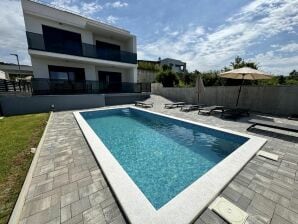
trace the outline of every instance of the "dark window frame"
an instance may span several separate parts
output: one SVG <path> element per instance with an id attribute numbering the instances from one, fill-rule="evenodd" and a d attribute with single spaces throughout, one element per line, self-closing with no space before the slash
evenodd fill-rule
<path id="1" fill-rule="evenodd" d="M 61 80 L 78 82 L 82 82 L 86 81 L 85 70 L 84 68 L 74 67 L 59 66 L 53 65 L 48 65 L 49 76 L 50 80 Z M 54 72 L 59 73 L 57 72 L 66 73 L 67 75 L 67 79 L 54 78 L 52 77 Z M 70 75 L 73 75 L 74 73 L 74 78 L 70 78 Z"/>
<path id="2" fill-rule="evenodd" d="M 70 53 L 81 56 L 83 52 L 82 43 L 82 38 L 81 33 L 79 33 L 62 29 L 42 24 L 42 28 L 45 47 L 46 51 L 54 51 L 54 52 L 58 51 L 61 53 Z"/>

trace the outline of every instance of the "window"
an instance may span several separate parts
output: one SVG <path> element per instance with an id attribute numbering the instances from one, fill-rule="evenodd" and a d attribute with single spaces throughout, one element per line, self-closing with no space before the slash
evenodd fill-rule
<path id="1" fill-rule="evenodd" d="M 61 53 L 78 55 L 82 55 L 82 47 L 81 34 L 72 32 L 51 27 L 43 25 L 42 25 L 45 47 L 47 51 Z"/>
<path id="2" fill-rule="evenodd" d="M 62 80 L 77 81 L 85 81 L 85 75 L 84 68 L 76 68 L 70 67 L 56 66 L 50 65 L 48 67 L 49 69 L 49 73 L 50 79 Z"/>
<path id="3" fill-rule="evenodd" d="M 103 59 L 109 60 L 120 61 L 120 46 L 118 45 L 108 43 L 100 41 L 96 41 L 96 47 L 98 56 Z"/>
<path id="4" fill-rule="evenodd" d="M 120 46 L 115 44 L 112 44 L 100 41 L 96 41 L 96 47 L 100 49 L 107 50 L 120 51 Z"/>

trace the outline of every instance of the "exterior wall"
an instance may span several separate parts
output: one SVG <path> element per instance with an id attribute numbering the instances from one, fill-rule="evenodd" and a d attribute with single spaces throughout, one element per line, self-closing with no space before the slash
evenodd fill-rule
<path id="1" fill-rule="evenodd" d="M 79 33 L 81 34 L 81 38 L 83 43 L 93 44 L 94 43 L 93 39 L 93 35 L 90 31 L 77 27 L 66 24 L 57 19 L 53 20 L 50 20 L 26 14 L 24 17 L 26 29 L 26 31 L 41 34 L 43 34 L 42 29 L 42 25 L 45 25 L 68 31 Z"/>
<path id="2" fill-rule="evenodd" d="M 151 71 L 147 70 L 138 69 L 138 79 L 137 77 L 138 82 L 147 83 L 151 83 L 155 81 L 156 79 L 156 72 Z"/>
<path id="3" fill-rule="evenodd" d="M 105 105 L 105 98 L 103 94 L 90 94 L 86 95 L 59 95 L 37 96 L 2 96 L 0 99 L 1 103 L 2 113 L 7 116 L 11 115 L 35 113 L 48 112 L 51 110 L 51 105 L 54 105 L 56 111 L 64 110 L 85 109 L 90 108 L 101 107 Z"/>
<path id="4" fill-rule="evenodd" d="M 239 101 L 239 107 L 243 108 L 247 108 L 253 111 L 258 112 L 286 116 L 294 114 L 298 114 L 298 105 L 297 100 L 298 90 L 298 86 L 243 86 L 242 89 Z M 205 87 L 205 91 L 200 96 L 200 101 L 198 102 L 208 105 L 219 105 L 231 107 L 235 107 L 239 86 L 218 86 L 216 87 Z M 152 84 L 152 94 L 160 95 L 175 101 L 184 101 L 190 103 L 197 103 L 198 99 L 197 88 L 165 88 L 160 84 Z"/>
<path id="5" fill-rule="evenodd" d="M 42 15 L 42 16 L 54 21 L 58 21 L 62 23 L 66 23 L 74 26 L 83 28 L 85 26 L 86 20 L 83 19 L 83 17 L 78 16 L 74 14 L 58 10 L 47 6 L 41 5 L 37 3 L 31 2 L 27 0 L 21 0 L 22 4 L 23 10 L 26 14 L 37 15 Z M 26 19 L 27 15 L 24 15 L 26 28 L 27 28 Z"/>
<path id="6" fill-rule="evenodd" d="M 102 71 L 115 72 L 120 72 L 121 74 L 122 83 L 123 82 L 134 82 L 133 77 L 133 71 L 136 69 L 128 69 L 113 67 L 100 66 L 96 66 L 95 68 L 95 72 L 96 80 L 98 80 L 98 71 Z"/>
<path id="7" fill-rule="evenodd" d="M 35 78 L 47 78 L 48 80 L 49 76 L 48 65 L 55 65 L 60 66 L 73 67 L 84 68 L 85 72 L 85 76 L 86 80 L 98 80 L 98 76 L 96 74 L 95 69 L 95 65 L 89 64 L 80 63 L 68 61 L 55 60 L 55 59 L 40 58 L 31 56 L 31 58 L 33 69 L 33 73 Z"/>
<path id="8" fill-rule="evenodd" d="M 54 95 L 32 96 L 18 96 L 16 95 L 0 96 L 0 113 L 2 109 L 3 115 L 8 116 L 14 115 L 47 112 L 51 111 L 51 105 L 55 105 L 55 111 L 57 111 L 83 109 L 102 107 L 106 105 L 112 105 L 131 104 L 138 100 L 144 100 L 150 97 L 150 93 L 124 93 L 120 94 L 96 94 L 74 95 Z"/>
<path id="9" fill-rule="evenodd" d="M 94 34 L 93 36 L 94 42 L 92 44 L 96 45 L 96 40 L 105 42 L 113 44 L 119 45 L 121 50 L 126 51 L 130 51 L 130 50 L 127 45 L 127 42 L 122 41 L 108 38 L 104 37 Z"/>
<path id="10" fill-rule="evenodd" d="M 132 53 L 137 53 L 137 41 L 136 36 L 132 35 L 132 37 L 128 42 L 128 49 L 130 49 Z"/>
<path id="11" fill-rule="evenodd" d="M 128 94 L 122 93 L 124 94 L 105 94 L 105 102 L 107 106 L 116 105 L 131 104 L 135 102 L 136 101 L 141 101 L 146 99 L 150 97 L 150 95 L 149 93 L 131 94 L 130 93 Z"/>

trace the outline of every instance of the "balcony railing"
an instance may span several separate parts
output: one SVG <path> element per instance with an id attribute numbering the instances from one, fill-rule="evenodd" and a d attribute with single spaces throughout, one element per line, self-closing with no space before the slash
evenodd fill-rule
<path id="1" fill-rule="evenodd" d="M 77 43 L 68 45 L 57 43 L 49 44 L 51 45 L 45 43 L 43 35 L 35 33 L 30 32 L 26 32 L 28 45 L 29 49 L 36 50 L 44 51 L 48 52 L 65 54 L 85 57 L 105 60 L 121 62 L 126 63 L 137 64 L 137 54 L 129 52 L 106 49 L 100 49 L 96 47 L 96 45 L 81 43 L 78 45 Z"/>
<path id="2" fill-rule="evenodd" d="M 113 93 L 132 93 L 151 92 L 151 83 L 130 83 L 126 82 L 118 83 L 113 83 L 107 84 L 102 82 L 96 81 L 87 80 L 83 81 L 74 81 L 53 79 L 33 78 L 31 81 L 34 96 L 35 95 L 49 95 L 72 94 L 90 94 Z"/>

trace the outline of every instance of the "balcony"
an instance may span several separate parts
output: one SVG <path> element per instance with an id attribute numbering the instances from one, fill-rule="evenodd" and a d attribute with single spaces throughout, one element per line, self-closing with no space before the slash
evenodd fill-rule
<path id="1" fill-rule="evenodd" d="M 52 95 L 75 94 L 91 94 L 114 93 L 134 93 L 151 92 L 151 83 L 131 83 L 125 82 L 113 83 L 109 83 L 109 84 L 98 81 L 87 80 L 81 81 L 55 79 L 33 78 L 31 82 L 33 92 L 31 93 L 34 95 Z"/>
<path id="2" fill-rule="evenodd" d="M 45 44 L 44 38 L 42 34 L 39 34 L 30 32 L 26 32 L 28 45 L 28 48 L 32 50 L 36 50 L 64 54 L 78 56 L 97 59 L 120 62 L 124 63 L 137 64 L 137 55 L 138 54 L 124 51 L 118 51 L 106 49 L 100 49 L 95 46 L 97 45 L 87 44 L 85 43 L 75 44 L 66 45 L 57 43 L 50 45 Z"/>

